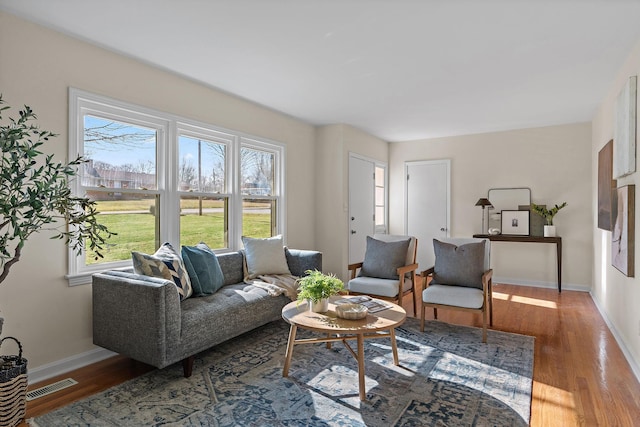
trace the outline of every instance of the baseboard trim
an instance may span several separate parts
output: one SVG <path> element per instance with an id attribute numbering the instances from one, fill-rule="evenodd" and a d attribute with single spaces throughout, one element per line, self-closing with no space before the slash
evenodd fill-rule
<path id="1" fill-rule="evenodd" d="M 542 288 L 557 289 L 557 282 L 548 282 L 538 281 L 524 280 L 516 278 L 504 277 L 494 275 L 492 279 L 493 283 L 511 284 L 516 285 L 536 287 Z M 591 292 L 591 286 L 585 285 L 576 284 L 568 283 L 562 283 L 562 290 L 568 290 L 586 292 Z"/>
<path id="2" fill-rule="evenodd" d="M 70 371 L 95 363 L 118 354 L 102 348 L 97 348 L 86 352 L 82 353 L 31 369 L 28 369 L 28 383 L 31 384 L 46 380 L 55 376 L 64 374 Z"/>
<path id="3" fill-rule="evenodd" d="M 610 320 L 606 312 L 592 292 L 590 292 L 590 295 L 602 317 L 615 339 L 619 346 L 637 379 L 640 383 L 640 364 L 636 361 L 626 345 L 624 340 Z"/>

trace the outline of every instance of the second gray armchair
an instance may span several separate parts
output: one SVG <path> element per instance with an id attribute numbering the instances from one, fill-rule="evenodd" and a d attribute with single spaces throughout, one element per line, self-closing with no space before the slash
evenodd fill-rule
<path id="1" fill-rule="evenodd" d="M 490 266 L 490 244 L 488 239 L 462 238 L 434 239 L 435 266 L 422 272 L 425 287 L 422 293 L 421 322 L 421 330 L 424 331 L 425 311 L 427 307 L 433 308 L 435 320 L 439 309 L 448 309 L 483 313 L 483 334 L 482 341 L 486 343 L 487 335 L 487 315 L 491 326 L 493 325 L 492 304 L 492 270 Z"/>

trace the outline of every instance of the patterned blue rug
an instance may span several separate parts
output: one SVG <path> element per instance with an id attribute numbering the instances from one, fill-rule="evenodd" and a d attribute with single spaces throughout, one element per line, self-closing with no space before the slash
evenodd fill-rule
<path id="1" fill-rule="evenodd" d="M 181 363 L 155 371 L 30 421 L 35 426 L 339 426 L 525 426 L 529 424 L 532 380 L 534 338 L 489 330 L 487 344 L 481 344 L 481 330 L 432 321 L 427 323 L 424 334 L 419 331 L 419 321 L 409 317 L 405 324 L 396 330 L 400 367 L 393 365 L 390 343 L 385 339 L 365 340 L 367 402 L 361 402 L 358 397 L 357 362 L 343 345 L 336 343 L 330 351 L 323 343 L 295 346 L 289 377 L 281 377 L 289 325 L 281 321 L 269 324 L 199 355 L 196 360 L 192 378 L 183 378 Z M 298 337 L 312 334 L 299 329 Z"/>

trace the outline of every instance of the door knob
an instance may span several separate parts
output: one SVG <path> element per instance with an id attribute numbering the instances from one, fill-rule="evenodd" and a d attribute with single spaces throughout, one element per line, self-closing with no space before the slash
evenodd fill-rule
<path id="1" fill-rule="evenodd" d="M 443 227 L 439 230 L 444 232 L 447 231 L 447 229 Z"/>
<path id="2" fill-rule="evenodd" d="M 356 231 L 355 230 L 351 230 L 351 234 L 356 234 Z"/>

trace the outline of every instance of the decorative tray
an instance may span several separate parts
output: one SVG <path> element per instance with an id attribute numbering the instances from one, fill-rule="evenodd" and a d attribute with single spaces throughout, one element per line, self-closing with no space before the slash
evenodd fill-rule
<path id="1" fill-rule="evenodd" d="M 361 319 L 366 317 L 368 313 L 367 307 L 361 304 L 355 303 L 338 304 L 335 309 L 338 317 L 346 319 L 353 320 Z"/>

